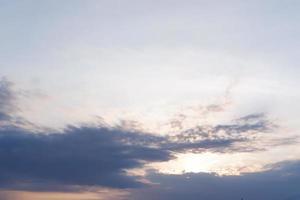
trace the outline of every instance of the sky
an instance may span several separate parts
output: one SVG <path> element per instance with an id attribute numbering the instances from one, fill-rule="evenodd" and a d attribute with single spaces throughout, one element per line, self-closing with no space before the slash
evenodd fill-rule
<path id="1" fill-rule="evenodd" d="M 299 200 L 300 168 L 300 106 L 299 77 L 300 25 L 300 2 L 296 0 L 231 0 L 225 1 L 217 0 L 52 0 L 0 0 L 0 200 L 75 200 L 126 200 L 153 199 L 162 200 L 193 199 L 219 200 L 230 199 L 259 200 L 263 199 L 282 200 Z"/>

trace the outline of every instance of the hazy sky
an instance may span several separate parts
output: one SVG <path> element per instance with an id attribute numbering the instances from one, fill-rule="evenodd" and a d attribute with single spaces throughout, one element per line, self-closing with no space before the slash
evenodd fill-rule
<path id="1" fill-rule="evenodd" d="M 300 46 L 300 1 L 294 0 L 281 1 L 277 0 L 188 0 L 184 1 L 174 0 L 28 0 L 22 1 L 0 0 L 0 189 L 0 199 L 111 199 L 145 199 L 144 194 L 156 199 L 200 199 L 214 200 L 243 198 L 247 199 L 298 200 L 300 196 L 297 186 L 300 182 L 300 123 L 299 58 Z"/>

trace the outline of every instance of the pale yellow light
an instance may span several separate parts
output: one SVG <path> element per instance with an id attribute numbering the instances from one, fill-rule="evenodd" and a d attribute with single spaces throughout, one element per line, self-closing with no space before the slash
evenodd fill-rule
<path id="1" fill-rule="evenodd" d="M 201 172 L 208 173 L 215 173 L 219 175 L 238 175 L 242 173 L 259 171 L 263 170 L 263 164 L 253 160 L 249 153 L 238 153 L 234 154 L 218 153 L 207 152 L 205 153 L 197 154 L 191 153 L 181 154 L 177 155 L 177 159 L 162 163 L 158 163 L 152 166 L 159 170 L 162 173 L 174 174 L 191 173 L 197 173 Z M 258 164 L 252 164 L 256 162 Z"/>

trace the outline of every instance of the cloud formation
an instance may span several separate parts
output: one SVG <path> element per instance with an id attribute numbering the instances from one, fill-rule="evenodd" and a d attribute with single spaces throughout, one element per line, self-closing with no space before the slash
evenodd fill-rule
<path id="1" fill-rule="evenodd" d="M 199 126 L 183 131 L 176 135 L 170 136 L 159 136 L 141 132 L 126 126 L 88 125 L 69 126 L 61 131 L 55 131 L 47 129 L 33 129 L 34 125 L 24 127 L 24 123 L 31 124 L 25 120 L 13 114 L 16 109 L 15 95 L 8 80 L 1 80 L 0 85 L 0 120 L 5 123 L 0 124 L 0 187 L 5 189 L 39 191 L 78 190 L 88 187 L 131 188 L 137 188 L 145 186 L 140 177 L 128 174 L 127 171 L 137 168 L 141 168 L 147 163 L 168 161 L 175 158 L 177 153 L 188 152 L 219 151 L 217 152 L 245 151 L 245 148 L 239 148 L 235 146 L 253 140 L 257 134 L 267 132 L 273 128 L 273 124 L 268 120 L 264 114 L 253 114 L 235 120 L 230 124 L 211 126 Z"/>
<path id="2" fill-rule="evenodd" d="M 124 188 L 139 187 L 144 185 L 138 181 L 138 177 L 130 176 L 126 175 L 125 170 L 134 168 L 141 167 L 145 161 L 150 162 L 171 160 L 171 154 L 167 151 L 153 147 L 149 147 L 142 145 L 147 140 L 147 136 L 136 133 L 126 132 L 119 130 L 110 129 L 101 127 L 97 128 L 87 127 L 70 127 L 61 133 L 38 134 L 19 129 L 5 129 L 0 130 L 0 157 L 1 161 L 0 168 L 0 183 L 1 187 L 9 187 L 26 188 L 27 185 L 32 186 L 32 183 L 45 182 L 62 185 L 102 186 L 117 188 Z"/>
<path id="3" fill-rule="evenodd" d="M 270 170 L 254 173 L 243 174 L 240 176 L 219 176 L 215 174 L 203 173 L 193 173 L 178 175 L 159 174 L 154 172 L 150 173 L 148 178 L 155 183 L 151 187 L 141 190 L 135 191 L 129 199 L 143 199 L 148 200 L 152 199 L 161 200 L 179 200 L 183 199 L 192 200 L 207 199 L 211 200 L 238 199 L 244 198 L 245 200 L 249 199 L 258 200 L 266 199 L 279 200 L 298 200 L 300 196 L 299 186 L 300 182 L 300 161 L 294 161 L 292 162 L 285 162 L 279 163 L 269 166 Z"/>
<path id="4" fill-rule="evenodd" d="M 206 137 L 202 140 L 190 140 L 191 136 L 185 137 L 182 135 L 177 136 L 177 140 L 166 137 L 152 135 L 116 128 L 112 128 L 100 126 L 71 126 L 59 132 L 50 132 L 52 131 L 38 133 L 21 128 L 6 126 L 0 128 L 0 157 L 1 161 L 0 168 L 0 184 L 2 188 L 30 190 L 57 190 L 58 185 L 62 188 L 69 189 L 73 186 L 101 186 L 115 188 L 131 188 L 140 187 L 144 185 L 138 177 L 126 174 L 126 170 L 143 167 L 144 163 L 166 161 L 173 159 L 176 153 L 186 151 L 202 151 L 206 150 L 215 151 L 223 149 L 224 151 L 235 143 L 241 142 L 241 138 L 210 138 Z M 198 136 L 199 138 L 204 134 L 201 132 Z M 237 129 L 244 129 L 240 127 Z"/>
<path id="5" fill-rule="evenodd" d="M 183 131 L 178 134 L 173 135 L 168 137 L 168 141 L 171 141 L 167 145 L 169 149 L 176 151 L 182 152 L 189 151 L 196 152 L 200 152 L 204 151 L 208 149 L 221 152 L 224 151 L 228 152 L 233 150 L 237 152 L 250 151 L 257 151 L 258 149 L 254 147 L 250 146 L 247 148 L 239 148 L 234 144 L 239 144 L 248 142 L 251 146 L 258 134 L 267 133 L 274 129 L 276 125 L 267 119 L 263 113 L 258 114 L 253 114 L 245 116 L 235 120 L 229 124 L 221 124 L 213 126 L 208 125 L 204 126 L 197 126 Z"/>
<path id="6" fill-rule="evenodd" d="M 15 96 L 12 90 L 12 83 L 7 80 L 3 78 L 0 81 L 0 122 L 3 121 L 7 121 L 11 119 L 11 113 L 15 111 L 16 107 L 15 102 Z"/>
<path id="7" fill-rule="evenodd" d="M 30 123 L 15 114 L 16 106 L 16 93 L 12 90 L 12 83 L 3 78 L 0 82 L 0 123 L 0 184 L 1 188 L 26 190 L 72 190 L 73 186 L 101 186 L 115 188 L 125 188 L 140 187 L 144 185 L 137 177 L 127 175 L 126 170 L 141 167 L 146 162 L 165 161 L 171 159 L 172 155 L 169 151 L 153 146 L 161 138 L 131 131 L 124 130 L 120 128 L 112 128 L 100 126 L 70 126 L 62 131 L 53 131 L 46 129 L 40 131 L 29 129 L 24 124 Z"/>

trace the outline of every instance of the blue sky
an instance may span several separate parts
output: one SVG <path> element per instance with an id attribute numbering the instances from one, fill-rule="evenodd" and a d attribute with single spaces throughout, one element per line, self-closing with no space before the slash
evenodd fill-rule
<path id="1" fill-rule="evenodd" d="M 292 200 L 300 197 L 295 188 L 299 180 L 299 164 L 300 154 L 299 141 L 300 93 L 298 89 L 300 69 L 298 65 L 299 61 L 300 39 L 299 15 L 300 2 L 295 0 L 229 1 L 130 0 L 126 1 L 91 0 L 85 1 L 53 0 L 39 1 L 35 0 L 17 1 L 0 0 L 0 144 L 3 152 L 0 156 L 8 164 L 0 164 L 0 183 L 3 189 L 0 196 L 7 199 L 53 199 L 56 194 L 61 198 L 96 199 L 139 199 L 144 192 L 155 195 L 157 199 L 174 199 L 172 191 L 181 191 L 178 195 L 189 194 L 188 199 L 194 199 L 208 184 L 225 183 L 243 184 L 250 179 L 245 199 L 261 199 Z M 262 197 L 251 181 L 267 184 L 261 180 L 274 174 L 278 175 Z M 223 184 L 217 186 L 220 196 L 204 193 L 203 198 L 217 200 L 224 196 L 231 198 L 242 198 L 225 192 Z M 292 174 L 291 181 L 282 179 L 280 174 Z M 188 184 L 180 184 L 189 176 L 193 181 Z M 66 153 L 57 157 L 56 149 Z M 71 176 L 83 171 L 77 179 Z M 277 187 L 282 184 L 287 186 L 278 191 Z M 179 184 L 171 184 L 173 179 L 178 180 Z M 94 144 L 93 140 L 107 141 Z"/>

